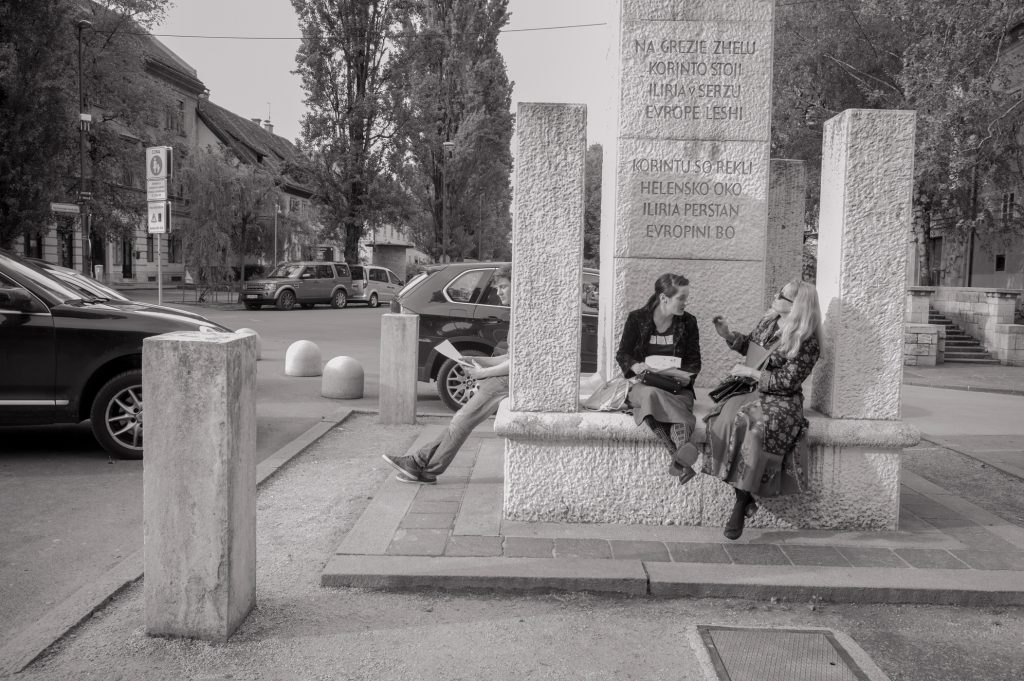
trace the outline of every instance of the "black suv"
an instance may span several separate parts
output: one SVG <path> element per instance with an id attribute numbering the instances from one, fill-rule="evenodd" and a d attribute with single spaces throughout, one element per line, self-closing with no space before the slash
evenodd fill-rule
<path id="1" fill-rule="evenodd" d="M 137 459 L 143 456 L 142 346 L 144 337 L 175 331 L 231 332 L 229 329 L 204 318 L 167 307 L 148 305 L 110 304 L 72 287 L 40 268 L 12 254 L 0 250 L 0 425 L 32 425 L 80 422 L 90 418 L 93 432 L 102 446 L 117 457 Z"/>
<path id="2" fill-rule="evenodd" d="M 341 309 L 347 306 L 352 290 L 352 277 L 347 264 L 315 261 L 301 261 L 281 264 L 265 277 L 247 281 L 243 290 L 239 295 L 239 301 L 249 310 L 259 309 L 263 304 L 274 304 L 278 310 L 292 310 L 297 303 L 304 309 L 310 309 L 316 304 L 330 304 L 332 308 Z"/>
<path id="3" fill-rule="evenodd" d="M 458 364 L 437 352 L 436 345 L 447 339 L 465 355 L 492 355 L 496 348 L 506 345 L 509 328 L 509 307 L 500 304 L 494 284 L 494 275 L 504 263 L 470 263 L 464 262 L 430 267 L 410 280 L 392 303 L 391 311 L 419 314 L 418 380 L 424 382 L 435 381 L 439 397 L 449 408 L 456 410 L 468 400 L 475 390 L 475 383 Z M 583 308 L 581 354 L 581 371 L 588 373 L 596 372 L 599 272 L 585 267 L 581 289 Z"/>

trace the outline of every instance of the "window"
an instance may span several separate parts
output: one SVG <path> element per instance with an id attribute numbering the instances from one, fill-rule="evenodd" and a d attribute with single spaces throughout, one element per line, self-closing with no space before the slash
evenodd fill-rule
<path id="1" fill-rule="evenodd" d="M 176 234 L 171 234 L 168 238 L 168 263 L 182 263 L 182 244 L 180 235 Z"/>
<path id="2" fill-rule="evenodd" d="M 1001 206 L 1001 216 L 1004 222 L 1010 220 L 1014 217 L 1015 209 L 1015 194 L 1012 192 L 1003 194 Z"/>
<path id="3" fill-rule="evenodd" d="M 154 234 L 148 234 L 146 238 L 146 260 L 151 263 L 154 262 L 155 249 L 154 246 Z"/>
<path id="4" fill-rule="evenodd" d="M 38 235 L 32 236 L 26 231 L 23 236 L 24 256 L 32 258 L 43 258 L 43 239 L 42 235 Z"/>
<path id="5" fill-rule="evenodd" d="M 393 272 L 389 271 L 387 273 L 389 280 L 391 284 L 400 285 L 401 283 L 397 276 Z"/>
<path id="6" fill-rule="evenodd" d="M 363 266 L 356 265 L 351 267 L 351 275 L 354 280 L 365 280 L 365 272 Z"/>
<path id="7" fill-rule="evenodd" d="M 316 270 L 315 266 L 306 266 L 303 270 L 299 278 L 302 279 L 313 279 L 316 275 Z"/>
<path id="8" fill-rule="evenodd" d="M 349 275 L 347 265 L 340 263 L 335 263 L 334 266 L 337 272 L 337 277 L 345 277 Z"/>
<path id="9" fill-rule="evenodd" d="M 332 267 L 328 264 L 329 265 L 318 265 L 316 269 L 316 274 L 317 278 L 322 279 L 330 279 L 334 276 Z"/>
<path id="10" fill-rule="evenodd" d="M 388 279 L 385 270 L 377 268 L 373 268 L 369 270 L 369 278 L 371 281 L 375 281 L 383 283 L 387 283 Z"/>
<path id="11" fill-rule="evenodd" d="M 176 104 L 169 106 L 165 109 L 165 129 L 171 131 L 177 132 L 181 135 L 185 135 L 185 102 L 182 100 L 177 100 Z"/>
<path id="12" fill-rule="evenodd" d="M 483 269 L 479 270 L 471 270 L 463 273 L 454 279 L 445 289 L 445 293 L 451 302 L 466 303 L 472 303 L 483 302 L 483 304 L 500 305 L 493 287 L 488 287 L 487 296 L 483 301 L 485 289 L 484 288 L 491 277 L 493 269 Z"/>
<path id="13" fill-rule="evenodd" d="M 288 204 L 288 213 L 298 216 L 302 216 L 302 203 L 298 198 L 289 197 Z"/>
<path id="14" fill-rule="evenodd" d="M 995 268 L 994 268 L 996 272 L 1001 272 L 1005 271 L 1005 254 L 995 255 Z"/>

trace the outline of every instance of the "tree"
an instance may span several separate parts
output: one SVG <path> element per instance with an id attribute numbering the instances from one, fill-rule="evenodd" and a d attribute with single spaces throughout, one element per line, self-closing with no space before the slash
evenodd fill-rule
<path id="1" fill-rule="evenodd" d="M 999 210 L 1002 195 L 1022 182 L 1021 126 L 1024 121 L 1022 99 L 1007 87 L 1007 69 L 1002 60 L 1012 31 L 1024 21 L 1024 3 L 1020 0 L 822 0 L 779 5 L 777 13 L 772 155 L 812 160 L 811 177 L 818 177 L 812 167 L 820 162 L 822 122 L 848 108 L 912 109 L 917 111 L 914 206 L 914 237 L 917 242 L 922 274 L 930 271 L 927 246 L 933 229 L 943 229 L 948 238 L 964 241 L 977 231 L 995 235 L 1021 231 L 1024 222 L 1019 211 Z M 817 201 L 810 201 L 809 210 L 815 213 Z"/>
<path id="2" fill-rule="evenodd" d="M 391 73 L 395 111 L 397 151 L 403 162 L 401 177 L 415 206 L 409 218 L 415 237 L 438 257 L 460 260 L 472 254 L 481 259 L 507 253 L 511 226 L 511 138 L 514 118 L 510 112 L 511 88 L 503 58 L 496 47 L 500 29 L 508 23 L 507 0 L 409 0 Z M 445 143 L 455 144 L 449 153 Z"/>
<path id="3" fill-rule="evenodd" d="M 331 231 L 343 239 L 346 261 L 358 262 L 358 243 L 369 225 L 382 221 L 403 203 L 388 167 L 393 158 L 388 142 L 393 123 L 385 107 L 387 86 L 383 72 L 389 48 L 388 36 L 395 25 L 396 0 L 292 0 L 303 36 L 303 43 L 296 56 L 297 66 L 307 97 L 307 113 L 302 122 L 302 147 L 313 159 L 315 184 Z"/>
<path id="4" fill-rule="evenodd" d="M 200 149 L 192 153 L 179 171 L 187 197 L 191 220 L 180 229 L 186 268 L 196 273 L 197 280 L 203 282 L 229 279 L 231 259 L 236 257 L 241 278 L 245 279 L 244 264 L 247 256 L 260 255 L 268 250 L 267 216 L 273 216 L 274 204 L 281 202 L 276 190 L 276 178 L 263 169 L 239 162 L 225 151 Z"/>
<path id="5" fill-rule="evenodd" d="M 600 261 L 600 235 L 603 147 L 599 144 L 593 144 L 586 150 L 585 163 L 584 215 L 584 260 L 586 265 L 592 267 L 599 267 Z"/>

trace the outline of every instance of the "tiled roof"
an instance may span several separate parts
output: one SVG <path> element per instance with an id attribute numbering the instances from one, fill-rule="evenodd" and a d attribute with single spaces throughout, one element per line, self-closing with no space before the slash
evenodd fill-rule
<path id="1" fill-rule="evenodd" d="M 226 145 L 241 161 L 248 164 L 264 166 L 273 171 L 279 172 L 285 164 L 292 163 L 298 165 L 304 165 L 306 160 L 298 148 L 286 139 L 267 131 L 261 125 L 217 105 L 207 99 L 201 98 L 197 103 L 197 112 L 199 117 L 222 143 Z M 288 177 L 288 183 L 291 188 L 310 193 L 312 188 L 302 185 L 295 177 Z"/>

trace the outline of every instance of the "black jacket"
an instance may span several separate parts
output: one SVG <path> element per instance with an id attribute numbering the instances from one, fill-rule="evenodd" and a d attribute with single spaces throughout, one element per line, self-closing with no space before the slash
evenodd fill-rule
<path id="1" fill-rule="evenodd" d="M 653 313 L 645 307 L 630 312 L 627 317 L 616 355 L 616 360 L 626 378 L 633 376 L 632 365 L 643 361 L 647 355 L 646 348 L 649 339 L 655 328 Z M 699 335 L 696 318 L 687 311 L 680 315 L 674 316 L 672 328 L 673 338 L 673 355 L 681 359 L 681 370 L 694 373 L 694 381 L 701 368 L 701 361 Z"/>

